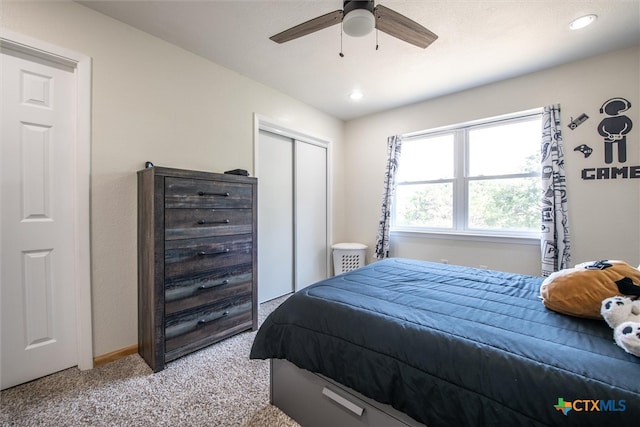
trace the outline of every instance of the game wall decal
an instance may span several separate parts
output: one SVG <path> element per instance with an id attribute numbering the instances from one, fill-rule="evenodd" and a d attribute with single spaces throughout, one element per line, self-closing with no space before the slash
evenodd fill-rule
<path id="1" fill-rule="evenodd" d="M 640 178 L 640 166 L 628 166 L 623 164 L 627 162 L 627 136 L 633 128 L 632 120 L 624 113 L 632 107 L 630 101 L 621 97 L 616 97 L 605 100 L 598 112 L 603 116 L 597 126 L 597 132 L 602 138 L 601 143 L 604 150 L 604 159 L 605 167 L 585 168 L 581 171 L 582 180 L 592 180 Z M 598 149 L 583 143 L 573 149 L 582 153 L 585 159 Z M 590 117 L 583 113 L 574 120 L 573 116 L 568 126 L 573 131 Z M 619 166 L 612 165 L 619 162 Z"/>
<path id="2" fill-rule="evenodd" d="M 613 145 L 617 143 L 618 153 L 618 161 L 622 163 L 626 162 L 626 135 L 631 131 L 632 125 L 631 119 L 625 115 L 620 114 L 630 109 L 632 104 L 624 98 L 611 98 L 604 103 L 600 109 L 600 113 L 606 115 L 598 125 L 598 133 L 604 137 L 605 153 L 605 163 L 610 164 L 613 162 Z"/>
<path id="3" fill-rule="evenodd" d="M 582 144 L 575 148 L 574 147 L 574 151 L 578 151 L 582 152 L 585 158 L 587 158 L 592 154 L 593 150 L 594 149 L 585 144 Z"/>
<path id="4" fill-rule="evenodd" d="M 571 130 L 575 129 L 581 124 L 589 118 L 589 116 L 584 113 L 583 113 L 575 119 L 571 116 L 571 121 L 568 126 Z"/>

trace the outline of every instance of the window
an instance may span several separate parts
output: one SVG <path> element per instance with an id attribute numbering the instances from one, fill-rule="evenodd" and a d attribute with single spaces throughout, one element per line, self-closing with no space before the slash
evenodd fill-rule
<path id="1" fill-rule="evenodd" d="M 415 134 L 404 138 L 396 181 L 397 185 L 392 222 L 394 231 L 415 231 L 518 236 L 538 236 L 540 228 L 540 201 L 541 193 L 540 172 L 541 132 L 541 113 L 527 113 Z"/>

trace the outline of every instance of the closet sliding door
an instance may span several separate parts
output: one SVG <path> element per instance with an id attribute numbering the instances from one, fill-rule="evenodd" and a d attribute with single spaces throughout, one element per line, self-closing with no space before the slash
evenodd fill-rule
<path id="1" fill-rule="evenodd" d="M 260 129 L 259 134 L 257 164 L 258 190 L 258 301 L 263 302 L 296 291 L 328 276 L 327 172 L 328 161 L 326 145 L 304 141 Z"/>
<path id="2" fill-rule="evenodd" d="M 294 283 L 293 268 L 294 264 L 293 251 L 294 240 L 293 233 L 293 152 L 291 139 L 270 132 L 260 131 L 259 137 L 258 180 L 258 302 L 264 302 L 294 291 Z"/>
<path id="3" fill-rule="evenodd" d="M 295 260 L 295 277 L 296 291 L 327 277 L 327 151 L 325 147 L 295 140 L 294 144 L 295 158 L 295 230 L 294 234 Z"/>

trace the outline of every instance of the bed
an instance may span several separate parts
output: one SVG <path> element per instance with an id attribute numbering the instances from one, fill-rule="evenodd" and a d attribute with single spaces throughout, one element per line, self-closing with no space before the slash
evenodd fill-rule
<path id="1" fill-rule="evenodd" d="M 387 259 L 317 283 L 294 294 L 269 315 L 258 331 L 250 355 L 253 359 L 271 359 L 272 402 L 303 425 L 339 425 L 516 426 L 571 425 L 579 426 L 637 425 L 640 418 L 640 359 L 626 353 L 614 344 L 611 329 L 602 321 L 570 317 L 546 309 L 539 299 L 540 277 L 404 259 Z"/>

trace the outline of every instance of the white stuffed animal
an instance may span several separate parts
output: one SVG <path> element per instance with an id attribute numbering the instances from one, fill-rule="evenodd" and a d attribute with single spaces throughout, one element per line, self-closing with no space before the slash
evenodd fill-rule
<path id="1" fill-rule="evenodd" d="M 616 344 L 632 355 L 640 357 L 640 300 L 633 300 L 627 297 L 615 296 L 606 299 L 602 301 L 601 310 L 601 314 L 607 323 L 614 331 L 614 339 Z"/>

